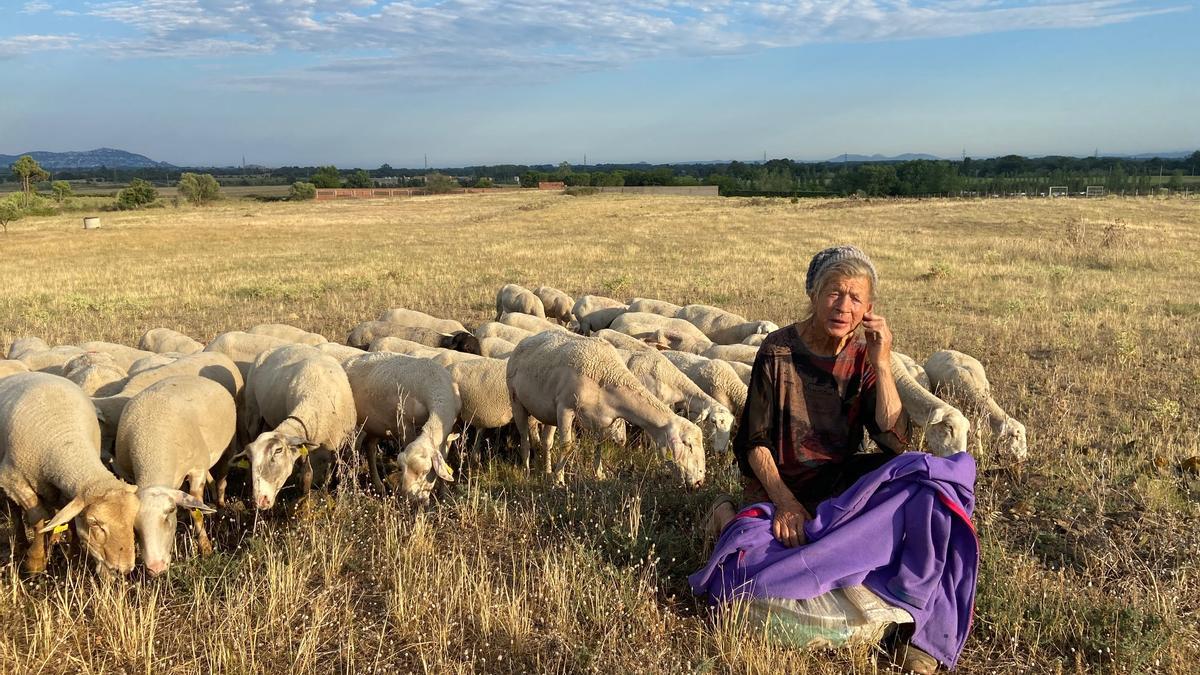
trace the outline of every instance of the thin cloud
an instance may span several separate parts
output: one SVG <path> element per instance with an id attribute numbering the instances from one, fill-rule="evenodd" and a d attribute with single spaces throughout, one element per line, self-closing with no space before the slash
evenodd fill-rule
<path id="1" fill-rule="evenodd" d="M 36 0 L 32 0 L 25 3 L 21 11 L 22 14 L 36 14 L 50 10 L 53 7 L 47 2 Z"/>
<path id="2" fill-rule="evenodd" d="M 40 52 L 69 49 L 76 45 L 79 40 L 78 36 L 70 35 L 20 35 L 0 38 L 0 59 L 12 59 Z"/>

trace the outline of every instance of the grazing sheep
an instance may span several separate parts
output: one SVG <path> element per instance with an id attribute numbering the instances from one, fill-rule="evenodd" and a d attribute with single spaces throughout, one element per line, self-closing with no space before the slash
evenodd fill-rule
<path id="1" fill-rule="evenodd" d="M 927 389 L 931 389 L 929 379 L 923 367 L 910 357 L 904 354 L 892 351 L 904 368 L 915 381 L 923 387 Z"/>
<path id="2" fill-rule="evenodd" d="M 510 312 L 526 314 L 545 319 L 546 313 L 541 299 L 531 291 L 519 285 L 509 283 L 500 288 L 496 296 L 496 320 L 500 320 L 503 315 Z"/>
<path id="3" fill-rule="evenodd" d="M 182 356 L 189 355 L 175 352 L 168 352 L 145 357 L 134 362 L 128 370 L 127 376 L 132 376 L 148 370 L 172 363 Z"/>
<path id="4" fill-rule="evenodd" d="M 742 381 L 748 386 L 750 382 L 752 371 L 752 365 L 739 362 L 733 362 L 725 361 L 735 372 Z"/>
<path id="5" fill-rule="evenodd" d="M 217 488 L 217 504 L 223 505 L 224 484 L 237 424 L 236 406 L 233 397 L 218 383 L 199 376 L 175 376 L 157 382 L 133 397 L 125 408 L 118 429 L 115 466 L 119 475 L 136 485 L 140 506 L 135 526 L 141 545 L 143 562 L 151 575 L 158 575 L 170 566 L 175 540 L 177 508 L 190 509 L 202 556 L 212 554 L 212 545 L 204 528 L 203 512 L 214 512 L 203 501 L 205 484 L 211 468 Z M 189 492 L 179 489 L 186 477 Z"/>
<path id="6" fill-rule="evenodd" d="M 594 336 L 604 339 L 617 348 L 629 351 L 657 351 L 660 347 L 665 349 L 666 344 L 650 343 L 645 340 L 637 338 L 609 329 L 602 329 L 594 333 Z"/>
<path id="7" fill-rule="evenodd" d="M 78 385 L 88 396 L 93 396 L 105 386 L 125 379 L 128 375 L 125 370 L 117 366 L 114 359 L 108 354 L 101 352 L 87 352 L 75 357 L 64 366 L 64 377 Z"/>
<path id="8" fill-rule="evenodd" d="M 14 360 L 21 360 L 23 356 L 40 352 L 49 351 L 51 348 L 45 341 L 37 337 L 22 337 L 13 341 L 9 347 L 7 355 L 7 359 Z"/>
<path id="9" fill-rule="evenodd" d="M 511 353 L 515 348 L 515 344 L 499 337 L 486 337 L 480 340 L 481 352 L 482 356 L 499 359 L 507 359 Z"/>
<path id="10" fill-rule="evenodd" d="M 719 359 L 734 362 L 734 361 L 752 365 L 759 351 L 759 347 L 755 346 L 739 344 L 713 344 L 700 354 L 711 359 Z"/>
<path id="11" fill-rule="evenodd" d="M 656 299 L 640 298 L 634 298 L 629 302 L 628 311 L 632 312 L 656 314 L 668 318 L 675 318 L 677 314 L 683 307 L 672 303 Z"/>
<path id="12" fill-rule="evenodd" d="M 352 438 L 356 422 L 354 399 L 346 373 L 336 359 L 312 347 L 298 344 L 288 344 L 260 354 L 249 370 L 244 391 L 244 418 L 249 437 L 256 438 L 243 450 L 250 460 L 255 505 L 261 510 L 273 507 L 278 492 L 290 475 L 297 460 L 301 460 L 301 487 L 305 499 L 310 495 L 313 475 L 310 452 L 319 449 L 332 456 Z"/>
<path id="13" fill-rule="evenodd" d="M 702 331 L 708 339 L 718 344 L 737 344 L 751 335 L 766 334 L 778 330 L 778 326 L 768 321 L 751 321 L 741 316 L 717 307 L 708 305 L 692 304 L 680 309 L 674 317 L 690 322 Z"/>
<path id="14" fill-rule="evenodd" d="M 535 334 L 524 329 L 496 322 L 486 322 L 478 327 L 475 332 L 476 337 L 481 340 L 491 337 L 500 338 L 514 344 L 518 344 L 525 338 Z"/>
<path id="15" fill-rule="evenodd" d="M 901 359 L 893 352 L 892 357 L 892 374 L 903 409 L 911 421 L 924 428 L 926 441 L 931 453 L 943 457 L 966 451 L 970 424 L 966 417 L 956 408 L 935 396 L 929 391 L 916 382 L 905 368 Z"/>
<path id="16" fill-rule="evenodd" d="M 651 393 L 674 410 L 684 410 L 688 419 L 698 424 L 705 422 L 712 424 L 712 448 L 718 452 L 724 451 L 728 446 L 731 430 L 735 420 L 729 409 L 712 398 L 670 361 L 656 351 L 626 352 L 622 355 L 628 368 Z"/>
<path id="17" fill-rule="evenodd" d="M 741 341 L 741 344 L 756 346 L 761 346 L 767 335 L 766 333 L 756 333 L 747 337 Z"/>
<path id="18" fill-rule="evenodd" d="M 345 366 L 346 362 L 368 353 L 367 351 L 349 346 L 333 342 L 327 342 L 316 346 L 318 350 L 333 357 Z"/>
<path id="19" fill-rule="evenodd" d="M 84 353 L 83 349 L 70 345 L 63 345 L 44 350 L 23 350 L 18 358 L 32 371 L 43 372 L 60 376 L 64 375 L 64 366 L 72 359 Z"/>
<path id="20" fill-rule="evenodd" d="M 120 344 L 101 341 L 88 341 L 77 346 L 85 352 L 101 352 L 112 356 L 116 366 L 126 371 L 139 359 L 149 356 L 153 356 L 154 352 L 146 351 Z"/>
<path id="21" fill-rule="evenodd" d="M 190 354 L 203 351 L 204 344 L 184 334 L 169 328 L 154 328 L 145 332 L 140 339 L 138 345 L 139 349 L 159 353 L 170 353 Z"/>
<path id="22" fill-rule="evenodd" d="M 265 335 L 283 340 L 292 343 L 314 346 L 328 341 L 324 336 L 289 325 L 275 323 L 277 324 L 258 324 L 245 332 L 256 335 Z"/>
<path id="23" fill-rule="evenodd" d="M 368 353 L 379 352 L 386 352 L 416 356 L 427 358 L 437 355 L 437 349 L 415 342 L 401 338 L 391 337 L 382 337 L 372 342 L 367 349 Z"/>
<path id="24" fill-rule="evenodd" d="M 532 291 L 542 302 L 546 317 L 556 319 L 565 325 L 575 319 L 572 311 L 575 300 L 564 292 L 555 288 L 547 286 L 538 286 Z"/>
<path id="25" fill-rule="evenodd" d="M 346 370 L 363 434 L 363 443 L 372 480 L 380 494 L 386 492 L 379 471 L 377 454 L 380 438 L 392 437 L 405 446 L 398 457 L 400 491 L 409 501 L 428 503 L 437 478 L 453 482 L 453 473 L 445 459 L 444 451 L 455 437 L 451 433 L 462 406 L 452 378 L 445 368 L 426 359 L 394 354 L 370 354 L 348 362 Z"/>
<path id="26" fill-rule="evenodd" d="M 363 349 L 382 337 L 398 338 L 433 348 L 449 349 L 469 353 L 478 354 L 480 349 L 479 340 L 471 332 L 459 331 L 452 334 L 444 334 L 428 328 L 401 326 L 397 324 L 384 324 L 360 331 L 356 328 L 348 338 L 348 345 Z M 369 337 L 370 341 L 362 341 Z"/>
<path id="27" fill-rule="evenodd" d="M 24 362 L 14 359 L 7 359 L 5 360 L 0 360 L 0 378 L 2 378 L 21 373 L 29 372 L 29 369 Z"/>
<path id="28" fill-rule="evenodd" d="M 689 322 L 683 319 L 663 317 L 657 314 L 634 312 L 627 312 L 616 318 L 611 324 L 610 329 L 636 337 L 655 334 L 659 331 L 674 343 L 683 340 L 693 341 L 698 344 L 707 344 L 711 342 L 701 330 Z"/>
<path id="29" fill-rule="evenodd" d="M 566 331 L 566 328 L 554 322 L 527 314 L 512 312 L 507 312 L 498 319 L 499 323 L 519 328 L 534 333 L 538 333 L 547 330 L 559 330 Z"/>
<path id="30" fill-rule="evenodd" d="M 992 397 L 990 384 L 981 363 L 969 355 L 951 350 L 942 350 L 931 355 L 925 364 L 925 369 L 934 392 L 963 407 L 975 420 L 986 416 L 991 433 L 998 438 L 1001 453 L 1009 459 L 1020 462 L 1027 458 L 1026 430 L 1024 425 L 1006 413 Z"/>
<path id="31" fill-rule="evenodd" d="M 587 335 L 596 330 L 608 327 L 616 316 L 628 310 L 627 305 L 618 300 L 604 296 L 586 295 L 577 299 L 572 309 L 572 313 L 578 323 L 577 331 L 582 334 Z M 590 316 L 601 310 L 611 310 L 601 315 Z"/>
<path id="32" fill-rule="evenodd" d="M 134 522 L 140 506 L 135 487 L 115 478 L 102 463 L 100 455 L 100 430 L 91 401 L 77 386 L 58 376 L 42 373 L 25 373 L 0 380 L 0 487 L 24 512 L 24 524 L 33 528 L 34 538 L 23 563 L 27 572 L 43 572 L 46 564 L 46 534 L 74 520 L 79 537 L 93 557 L 107 569 L 126 575 L 135 564 Z M 66 502 L 51 518 L 46 508 L 60 499 Z M 13 523 L 19 540 L 26 539 L 25 528 Z"/>
<path id="33" fill-rule="evenodd" d="M 205 347 L 204 352 L 215 352 L 223 354 L 236 363 L 244 381 L 250 368 L 259 355 L 272 349 L 292 343 L 285 340 L 265 335 L 234 331 L 219 335 Z"/>
<path id="34" fill-rule="evenodd" d="M 449 364 L 446 368 L 459 393 L 461 404 L 458 418 L 464 426 L 473 428 L 476 432 L 472 446 L 472 455 L 478 457 L 479 447 L 483 438 L 483 430 L 498 429 L 506 426 L 513 421 L 512 407 L 508 397 L 506 378 L 507 363 L 503 360 L 494 358 L 481 358 Z"/>
<path id="35" fill-rule="evenodd" d="M 448 367 L 451 363 L 459 363 L 472 360 L 480 360 L 486 358 L 480 355 L 470 354 L 451 350 L 437 349 L 434 355 L 427 357 L 434 362 L 444 367 Z"/>
<path id="36" fill-rule="evenodd" d="M 406 326 L 428 328 L 442 333 L 451 334 L 466 330 L 462 324 L 454 320 L 437 318 L 419 311 L 402 308 L 395 308 L 383 311 L 377 319 L 382 322 L 398 324 Z"/>
<path id="37" fill-rule="evenodd" d="M 566 451 L 555 472 L 560 482 L 574 437 L 574 426 L 577 421 L 585 429 L 600 431 L 611 428 L 616 420 L 622 419 L 643 429 L 654 442 L 670 454 L 677 477 L 689 486 L 702 484 L 705 475 L 703 434 L 695 424 L 672 413 L 668 407 L 652 395 L 625 366 L 615 348 L 603 339 L 577 336 L 559 331 L 547 331 L 531 337 L 519 344 L 507 363 L 506 379 L 515 423 L 520 434 L 522 463 L 527 471 L 529 467 L 530 432 L 529 421 L 530 416 L 545 425 L 558 427 Z M 604 476 L 598 445 L 595 466 L 597 478 Z"/>
<path id="38" fill-rule="evenodd" d="M 689 353 L 674 351 L 667 351 L 662 354 L 692 380 L 706 393 L 719 403 L 731 411 L 736 418 L 740 418 L 748 393 L 748 386 L 741 379 L 729 363 L 718 359 L 710 359 Z"/>

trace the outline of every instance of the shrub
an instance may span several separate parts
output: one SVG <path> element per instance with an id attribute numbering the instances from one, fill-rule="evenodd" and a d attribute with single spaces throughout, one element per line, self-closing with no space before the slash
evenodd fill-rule
<path id="1" fill-rule="evenodd" d="M 565 194 L 573 196 L 587 196 L 596 194 L 600 192 L 597 187 L 589 186 L 576 186 L 572 187 L 568 187 L 563 190 Z"/>
<path id="2" fill-rule="evenodd" d="M 318 168 L 311 178 L 311 183 L 319 188 L 337 188 L 341 187 L 341 180 L 339 170 L 334 166 L 330 165 Z"/>
<path id="3" fill-rule="evenodd" d="M 54 198 L 60 205 L 64 204 L 67 200 L 73 196 L 73 191 L 69 182 L 62 180 L 52 182 L 51 188 L 54 194 Z"/>
<path id="4" fill-rule="evenodd" d="M 220 185 L 216 179 L 210 174 L 183 173 L 178 184 L 179 194 L 190 203 L 199 206 L 214 201 L 219 198 Z"/>
<path id="5" fill-rule="evenodd" d="M 21 219 L 24 214 L 14 200 L 10 199 L 0 200 L 0 226 L 7 235 L 7 228 L 9 223 Z"/>
<path id="6" fill-rule="evenodd" d="M 457 180 L 452 177 L 437 172 L 426 175 L 425 186 L 428 191 L 433 194 L 439 194 L 448 193 L 458 189 L 461 187 Z"/>
<path id="7" fill-rule="evenodd" d="M 289 191 L 288 198 L 291 201 L 315 200 L 317 187 L 312 183 L 298 181 L 293 183 Z"/>
<path id="8" fill-rule="evenodd" d="M 128 186 L 117 193 L 116 202 L 117 208 L 121 210 L 131 210 L 141 208 L 154 203 L 158 198 L 158 192 L 149 182 L 135 177 Z"/>
<path id="9" fill-rule="evenodd" d="M 374 184 L 368 172 L 359 168 L 347 178 L 346 186 L 350 188 L 371 188 Z"/>

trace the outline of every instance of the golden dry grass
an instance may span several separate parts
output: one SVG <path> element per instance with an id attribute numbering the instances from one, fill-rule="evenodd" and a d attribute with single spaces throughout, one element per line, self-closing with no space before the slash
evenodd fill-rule
<path id="1" fill-rule="evenodd" d="M 169 325 L 205 341 L 222 331 L 278 320 L 338 338 L 385 307 L 408 306 L 473 324 L 491 317 L 495 289 L 506 282 L 553 285 L 567 291 L 709 303 L 783 324 L 798 315 L 807 258 L 826 245 L 851 241 L 870 251 L 882 273 L 880 307 L 896 333 L 897 348 L 920 359 L 946 346 L 972 353 L 988 365 L 997 399 L 1028 426 L 1031 459 L 1021 472 L 997 466 L 988 451 L 980 458 L 977 521 L 984 548 L 975 629 L 960 666 L 963 672 L 1193 672 L 1200 659 L 1199 482 L 1181 463 L 1199 453 L 1200 203 L 1194 200 L 788 201 L 605 195 L 579 197 L 523 192 L 385 201 L 291 204 L 228 202 L 209 208 L 103 214 L 104 229 L 84 233 L 76 215 L 20 220 L 1 241 L 0 344 L 30 334 L 58 344 L 99 338 L 133 344 L 146 328 Z M 865 651 L 812 655 L 779 650 L 743 633 L 731 618 L 714 624 L 686 591 L 686 575 L 701 564 L 694 523 L 715 492 L 736 486 L 735 470 L 715 459 L 705 491 L 688 495 L 661 484 L 662 468 L 649 456 L 620 457 L 607 450 L 616 477 L 598 484 L 581 465 L 565 491 L 519 474 L 503 459 L 451 490 L 437 507 L 420 515 L 351 490 L 341 491 L 303 520 L 250 523 L 244 515 L 216 527 L 223 549 L 210 560 L 180 560 L 166 580 L 113 585 L 97 580 L 85 564 L 60 560 L 47 578 L 21 581 L 9 567 L 0 583 L 0 670 L 10 672 L 543 672 L 875 672 L 875 659 Z"/>

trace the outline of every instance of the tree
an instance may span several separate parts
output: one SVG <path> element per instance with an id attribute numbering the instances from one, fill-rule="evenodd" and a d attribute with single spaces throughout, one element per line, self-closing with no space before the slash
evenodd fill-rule
<path id="1" fill-rule="evenodd" d="M 24 155 L 11 165 L 12 172 L 21 180 L 24 197 L 24 206 L 29 206 L 36 182 L 49 179 L 49 174 L 29 155 Z"/>
<path id="2" fill-rule="evenodd" d="M 346 186 L 350 188 L 368 188 L 373 187 L 373 182 L 369 173 L 363 169 L 359 169 L 350 175 L 346 182 Z"/>
<path id="3" fill-rule="evenodd" d="M 297 181 L 292 184 L 290 188 L 288 197 L 289 201 L 299 201 L 316 199 L 316 187 L 313 183 Z"/>
<path id="4" fill-rule="evenodd" d="M 480 177 L 476 182 L 474 187 L 479 188 L 489 188 L 494 187 L 494 182 L 492 178 L 488 177 Z"/>
<path id="5" fill-rule="evenodd" d="M 1183 178 L 1184 173 L 1182 169 L 1175 169 L 1172 173 L 1168 183 L 1168 186 L 1171 190 L 1176 191 L 1182 190 L 1184 185 Z"/>
<path id="6" fill-rule="evenodd" d="M 150 204 L 158 200 L 158 192 L 150 182 L 134 177 L 129 186 L 119 191 L 116 198 L 117 206 L 120 210 L 133 210 Z"/>
<path id="7" fill-rule="evenodd" d="M 61 205 L 68 199 L 73 196 L 73 191 L 69 182 L 64 180 L 60 180 L 53 182 L 51 187 L 56 201 Z"/>
<path id="8" fill-rule="evenodd" d="M 181 176 L 178 186 L 179 193 L 189 202 L 200 207 L 219 198 L 220 185 L 214 176 L 210 174 L 198 174 L 185 172 Z"/>
<path id="9" fill-rule="evenodd" d="M 341 180 L 339 172 L 335 166 L 320 166 L 311 178 L 311 183 L 318 188 L 337 188 L 341 187 Z"/>
<path id="10" fill-rule="evenodd" d="M 439 173 L 435 172 L 426 175 L 425 186 L 428 191 L 434 194 L 449 193 L 461 187 L 457 180 L 452 177 Z"/>
<path id="11" fill-rule="evenodd" d="M 18 220 L 23 217 L 23 213 L 16 203 L 11 199 L 0 201 L 0 226 L 7 235 L 7 228 L 9 223 Z"/>

